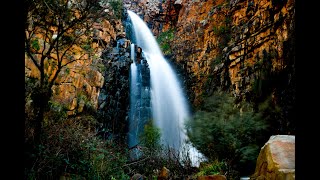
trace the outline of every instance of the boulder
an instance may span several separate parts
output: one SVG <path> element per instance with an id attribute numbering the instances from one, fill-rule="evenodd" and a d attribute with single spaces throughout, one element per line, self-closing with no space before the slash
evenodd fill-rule
<path id="1" fill-rule="evenodd" d="M 250 180 L 295 180 L 295 135 L 273 135 L 269 139 L 261 149 L 258 157 L 254 174 L 250 178 Z"/>
<path id="2" fill-rule="evenodd" d="M 157 179 L 160 180 L 164 180 L 169 179 L 169 173 L 170 173 L 169 169 L 168 169 L 165 167 L 164 166 L 161 170 Z"/>

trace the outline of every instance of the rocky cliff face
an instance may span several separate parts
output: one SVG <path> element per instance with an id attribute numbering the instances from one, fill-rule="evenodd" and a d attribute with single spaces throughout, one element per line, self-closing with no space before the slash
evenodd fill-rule
<path id="1" fill-rule="evenodd" d="M 158 0 L 132 0 L 134 1 L 128 0 L 123 0 L 124 6 L 125 9 L 134 11 L 137 14 L 146 22 L 148 26 L 152 31 L 155 36 L 157 36 L 161 30 L 160 25 L 161 25 L 160 20 L 161 22 L 163 9 L 162 11 L 161 5 L 162 3 Z"/>
<path id="2" fill-rule="evenodd" d="M 235 96 L 244 97 L 251 92 L 260 79 L 268 79 L 267 74 L 271 75 L 272 73 L 281 74 L 281 72 L 290 71 L 289 76 L 293 76 L 294 56 L 294 20 L 295 14 L 294 5 L 294 1 L 245 1 L 239 0 L 227 2 L 229 1 L 182 1 L 182 7 L 177 18 L 178 20 L 175 26 L 170 26 L 167 28 L 175 28 L 175 37 L 173 41 L 172 48 L 176 61 L 180 63 L 190 74 L 192 78 L 192 91 L 195 92 L 194 103 L 198 104 L 201 100 L 202 93 L 210 92 L 210 90 L 216 86 L 230 87 Z M 290 77 L 286 77 L 288 81 L 293 79 Z M 266 73 L 261 72 L 263 67 Z"/>
<path id="3" fill-rule="evenodd" d="M 116 41 L 117 36 L 123 35 L 123 27 L 120 20 L 103 20 L 99 23 L 95 23 L 92 28 L 94 40 L 90 46 L 96 52 L 93 56 L 89 56 L 82 51 L 81 48 L 74 48 L 74 54 L 77 60 L 63 68 L 54 84 L 52 88 L 53 94 L 51 101 L 59 104 L 65 107 L 68 111 L 68 115 L 73 115 L 82 111 L 85 106 L 97 109 L 98 107 L 98 99 L 100 91 L 104 84 L 105 79 L 103 75 L 105 67 L 104 67 L 101 56 L 106 47 L 112 47 Z M 27 79 L 39 78 L 39 72 L 29 57 L 25 55 L 25 75 Z M 51 64 L 46 64 L 46 74 L 50 75 L 55 70 Z"/>
<path id="4" fill-rule="evenodd" d="M 188 96 L 195 107 L 199 106 L 203 100 L 203 95 L 209 95 L 218 87 L 228 90 L 238 98 L 259 101 L 265 100 L 268 96 L 272 97 L 273 103 L 283 107 L 285 118 L 289 118 L 295 98 L 295 0 L 282 0 L 278 1 L 270 0 L 214 0 L 210 1 L 196 0 L 191 1 L 185 0 L 169 0 L 152 4 L 154 8 L 149 9 L 144 5 L 151 2 L 137 0 L 132 3 L 126 1 L 126 7 L 140 14 L 149 25 L 156 36 L 166 35 L 162 49 L 166 49 L 166 54 L 184 74 L 184 84 L 189 89 Z M 172 37 L 168 39 L 170 32 Z"/>
<path id="5" fill-rule="evenodd" d="M 98 110 L 105 129 L 108 129 L 112 131 L 112 133 L 117 132 L 126 133 L 128 124 L 128 114 L 130 101 L 129 97 L 130 87 L 129 74 L 130 76 L 130 66 L 132 62 L 130 58 L 130 42 L 122 32 L 116 38 L 116 42 L 114 46 L 109 47 L 104 50 L 101 58 L 104 66 L 103 76 L 105 77 L 105 80 L 99 96 L 99 105 Z"/>
<path id="6" fill-rule="evenodd" d="M 245 95 L 247 91 L 251 90 L 255 79 L 257 78 L 261 65 L 270 66 L 268 71 L 279 73 L 288 69 L 292 69 L 294 65 L 294 34 L 295 4 L 294 0 L 273 1 L 269 0 L 257 1 L 231 0 L 233 1 L 218 0 L 212 1 L 204 1 L 198 0 L 192 1 L 182 0 L 180 1 L 168 0 L 163 3 L 158 2 L 140 1 L 137 0 L 131 3 L 126 2 L 126 9 L 132 9 L 143 17 L 156 36 L 158 31 L 165 32 L 174 28 L 174 37 L 172 41 L 171 47 L 174 58 L 185 70 L 189 72 L 192 79 L 192 89 L 195 93 L 194 103 L 198 105 L 200 95 L 206 91 L 205 84 L 214 81 L 211 79 L 219 79 L 219 85 L 230 85 L 235 95 Z M 152 4 L 152 8 L 148 9 L 147 4 Z M 268 65 L 265 61 L 270 61 Z"/>
<path id="7" fill-rule="evenodd" d="M 124 7 L 137 13 L 145 20 L 155 36 L 159 37 L 164 34 L 170 32 L 171 38 L 165 38 L 167 49 L 166 54 L 170 59 L 184 75 L 184 83 L 188 90 L 188 97 L 195 107 L 201 104 L 203 95 L 210 95 L 216 88 L 221 87 L 229 90 L 240 99 L 243 98 L 261 100 L 269 95 L 273 97 L 273 102 L 287 108 L 284 115 L 289 117 L 295 100 L 294 96 L 295 76 L 295 28 L 294 24 L 295 14 L 295 0 L 289 0 L 274 1 L 270 0 L 253 1 L 239 0 L 214 0 L 210 1 L 196 0 L 192 1 L 182 0 L 168 0 L 164 1 L 150 0 L 139 0 L 131 1 L 123 0 Z M 82 111 L 85 103 L 90 104 L 94 107 L 103 106 L 98 100 L 101 88 L 110 75 L 105 71 L 112 60 L 109 56 L 104 56 L 110 59 L 106 60 L 101 59 L 102 54 L 112 53 L 117 41 L 125 35 L 121 20 L 104 20 L 93 25 L 96 39 L 91 47 L 99 49 L 94 57 L 87 57 L 85 61 L 78 61 L 68 65 L 61 73 L 53 88 L 53 100 L 66 105 L 70 115 Z M 39 77 L 30 60 L 26 56 L 26 77 Z M 50 64 L 47 69 L 50 71 Z M 129 68 L 127 63 L 125 67 Z"/>

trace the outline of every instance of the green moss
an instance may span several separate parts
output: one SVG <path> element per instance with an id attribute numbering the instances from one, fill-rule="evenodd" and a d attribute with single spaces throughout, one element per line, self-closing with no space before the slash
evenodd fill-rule
<path id="1" fill-rule="evenodd" d="M 160 46 L 160 48 L 165 55 L 171 54 L 172 53 L 171 44 L 174 38 L 175 29 L 174 31 L 174 29 L 170 29 L 170 30 L 160 33 L 158 37 L 157 36 L 157 41 Z"/>

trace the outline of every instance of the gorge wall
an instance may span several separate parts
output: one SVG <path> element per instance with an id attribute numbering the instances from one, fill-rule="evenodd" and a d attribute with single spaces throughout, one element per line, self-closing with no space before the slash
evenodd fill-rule
<path id="1" fill-rule="evenodd" d="M 182 1 L 179 13 L 174 13 L 178 15 L 176 24 L 164 26 L 162 31 L 164 32 L 170 29 L 175 29 L 171 48 L 176 61 L 193 76 L 193 85 L 192 89 L 195 93 L 194 103 L 196 104 L 201 101 L 200 96 L 209 87 L 204 84 L 214 85 L 213 79 L 220 79 L 217 83 L 222 86 L 231 86 L 231 89 L 236 96 L 242 96 L 251 91 L 255 80 L 261 76 L 261 67 L 264 66 L 269 73 L 280 73 L 288 70 L 288 80 L 294 80 L 289 76 L 294 76 L 294 31 L 295 33 L 294 20 L 295 16 L 294 1 L 229 1 L 199 1 Z"/>
<path id="2" fill-rule="evenodd" d="M 123 0 L 124 9 L 129 9 L 141 16 L 158 39 L 165 56 L 175 65 L 183 80 L 184 85 L 187 89 L 188 97 L 195 109 L 200 106 L 206 96 L 210 95 L 216 88 L 222 88 L 229 91 L 239 99 L 246 99 L 261 102 L 270 97 L 274 105 L 280 106 L 284 110 L 281 119 L 289 119 L 293 116 L 295 100 L 295 0 L 282 0 L 278 1 L 270 0 L 195 0 L 191 1 L 185 0 L 168 0 L 164 1 L 152 0 Z M 96 39 L 91 46 L 99 49 L 94 57 L 88 57 L 84 62 L 78 61 L 69 65 L 60 75 L 53 88 L 53 100 L 66 105 L 69 115 L 81 112 L 85 104 L 90 104 L 97 109 L 115 109 L 120 108 L 122 113 L 128 110 L 128 89 L 129 84 L 128 79 L 130 64 L 128 45 L 122 20 L 104 20 L 92 26 Z M 25 64 L 26 78 L 33 78 L 38 76 L 37 71 L 26 55 Z M 114 49 L 119 42 L 124 50 Z M 119 98 L 122 106 L 117 105 Z M 282 125 L 294 127 L 294 124 Z M 47 70 L 51 71 L 49 64 Z M 121 118 L 125 118 L 124 114 Z"/>
<path id="3" fill-rule="evenodd" d="M 184 84 L 188 89 L 188 98 L 195 108 L 201 105 L 204 96 L 210 95 L 216 88 L 222 88 L 229 91 L 240 100 L 245 99 L 256 102 L 261 102 L 270 98 L 274 106 L 280 106 L 283 110 L 282 119 L 291 119 L 295 100 L 295 0 L 276 1 L 272 0 L 251 0 L 196 0 L 190 1 L 186 0 L 144 1 L 136 0 L 132 2 L 124 1 L 125 7 L 134 11 L 144 19 L 157 37 L 161 38 L 159 43 L 164 53 L 177 67 L 184 78 Z M 294 127 L 293 123 L 285 126 Z"/>
<path id="4" fill-rule="evenodd" d="M 103 19 L 100 21 L 95 23 L 89 28 L 91 33 L 83 38 L 93 38 L 89 48 L 95 53 L 91 56 L 83 51 L 83 47 L 74 47 L 73 50 L 74 57 L 79 60 L 73 62 L 62 68 L 52 88 L 52 93 L 51 102 L 57 104 L 66 108 L 68 115 L 75 115 L 82 112 L 85 107 L 96 109 L 106 107 L 106 100 L 110 106 L 116 107 L 117 103 L 113 103 L 113 96 L 118 93 L 117 90 L 119 84 L 111 82 L 118 73 L 114 72 L 119 70 L 124 64 L 118 61 L 126 58 L 124 50 L 118 50 L 121 49 L 125 49 L 128 44 L 125 38 L 124 28 L 120 19 L 112 18 L 108 19 Z M 25 59 L 25 74 L 26 82 L 29 82 L 40 77 L 40 72 L 30 58 L 26 54 Z M 49 80 L 56 71 L 55 64 L 51 64 L 48 60 L 45 65 L 45 74 L 49 75 Z M 113 89 L 116 91 L 110 90 L 108 98 L 107 99 L 104 92 L 109 89 Z M 34 35 L 39 36 L 40 42 L 43 43 L 41 33 Z M 111 18 L 112 16 L 112 11 L 108 11 Z M 129 60 L 127 69 L 129 69 L 130 63 L 130 58 Z M 30 105 L 33 102 L 29 101 L 26 105 Z M 50 56 L 57 56 L 54 53 Z M 126 53 L 127 57 L 129 57 L 129 53 Z"/>

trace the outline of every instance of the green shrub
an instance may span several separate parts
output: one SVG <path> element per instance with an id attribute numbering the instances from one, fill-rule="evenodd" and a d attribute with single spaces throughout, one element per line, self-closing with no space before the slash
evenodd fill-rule
<path id="1" fill-rule="evenodd" d="M 156 179 L 160 170 L 165 166 L 170 172 L 170 176 L 176 179 L 183 179 L 195 172 L 190 166 L 190 162 L 185 162 L 189 160 L 188 157 L 180 157 L 183 156 L 187 156 L 187 155 L 172 148 L 164 146 L 160 141 L 161 136 L 160 129 L 154 126 L 151 120 L 144 125 L 144 131 L 140 133 L 139 140 L 140 140 L 139 147 L 142 154 L 139 158 L 130 163 L 128 163 L 132 171 L 137 172 L 142 175 L 149 179 Z"/>
<path id="2" fill-rule="evenodd" d="M 90 44 L 85 44 L 81 45 L 82 46 L 80 47 L 86 51 L 91 52 L 93 50 Z"/>
<path id="3" fill-rule="evenodd" d="M 156 127 L 152 124 L 152 120 L 149 120 L 149 122 L 145 124 L 143 132 L 140 134 L 139 138 L 141 146 L 145 147 L 148 154 L 154 154 L 158 151 L 159 151 L 161 146 L 160 143 L 160 139 L 161 135 L 160 133 L 160 129 Z"/>
<path id="4" fill-rule="evenodd" d="M 204 165 L 200 166 L 198 174 L 197 172 L 196 175 L 197 176 L 214 175 L 220 174 L 224 174 L 224 172 L 225 172 L 227 168 L 225 167 L 227 166 L 225 162 L 220 162 L 217 160 L 215 160 L 209 163 L 205 163 Z"/>
<path id="5" fill-rule="evenodd" d="M 124 165 L 127 160 L 126 148 L 121 145 L 117 145 L 111 141 L 105 141 L 95 135 L 94 129 L 95 125 L 95 119 L 91 116 L 80 116 L 61 120 L 44 127 L 40 144 L 35 144 L 30 140 L 26 141 L 25 159 L 26 157 L 25 173 L 26 179 L 59 179 L 60 175 L 69 174 L 79 177 L 83 177 L 87 179 L 111 179 L 111 177 L 122 180 L 129 179 L 125 172 Z"/>
<path id="6" fill-rule="evenodd" d="M 236 107 L 235 98 L 226 93 L 217 91 L 212 96 L 207 98 L 202 109 L 196 112 L 195 113 L 192 119 L 188 120 L 186 124 L 187 128 L 187 132 L 190 140 L 198 150 L 204 154 L 209 160 L 213 160 L 226 161 L 231 167 L 241 171 L 246 171 L 241 167 L 248 167 L 249 170 L 254 170 L 255 162 L 259 152 L 260 143 L 267 128 L 268 127 L 266 123 L 261 117 L 260 113 L 254 111 L 250 104 L 243 102 Z"/>
<path id="7" fill-rule="evenodd" d="M 39 51 L 40 49 L 39 40 L 40 39 L 36 38 L 35 39 L 31 41 L 31 46 L 34 50 Z"/>
<path id="8" fill-rule="evenodd" d="M 172 53 L 171 47 L 170 43 L 171 44 L 174 38 L 174 34 L 175 30 L 174 29 L 170 29 L 170 30 L 163 32 L 160 33 L 157 38 L 157 41 L 160 47 L 160 48 L 165 55 L 168 55 Z"/>
<path id="9" fill-rule="evenodd" d="M 102 141 L 97 137 L 95 141 L 90 142 L 85 146 L 88 152 L 89 158 L 88 157 L 90 170 L 88 172 L 88 179 L 112 179 L 123 180 L 130 179 L 126 173 L 123 167 L 127 161 L 127 154 L 124 147 L 118 146 L 111 141 L 108 142 Z"/>
<path id="10" fill-rule="evenodd" d="M 115 18 L 116 16 L 119 20 L 120 19 L 122 18 L 123 4 L 122 0 L 111 0 L 107 1 L 109 2 L 114 12 Z"/>

